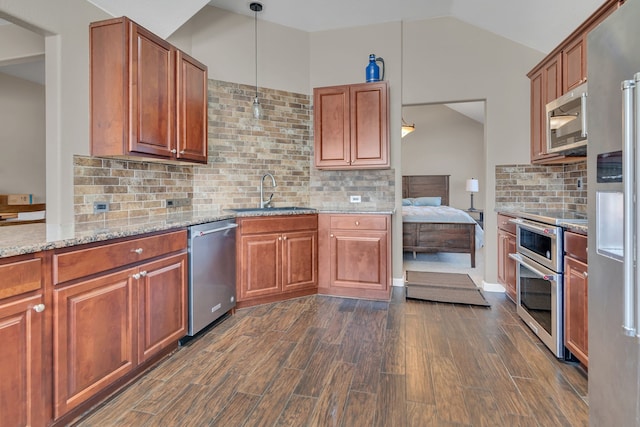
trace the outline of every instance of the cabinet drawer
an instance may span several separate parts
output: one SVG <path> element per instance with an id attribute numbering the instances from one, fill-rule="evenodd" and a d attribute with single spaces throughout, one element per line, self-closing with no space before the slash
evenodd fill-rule
<path id="1" fill-rule="evenodd" d="M 387 216 L 381 215 L 336 215 L 331 217 L 330 226 L 332 230 L 341 230 L 339 229 L 348 230 L 387 230 Z"/>
<path id="2" fill-rule="evenodd" d="M 295 231 L 302 230 L 313 230 L 317 229 L 317 214 L 310 215 L 300 215 L 263 217 L 241 218 L 237 219 L 240 229 L 240 233 L 244 235 L 248 234 L 267 233 L 274 233 Z"/>
<path id="3" fill-rule="evenodd" d="M 510 220 L 514 218 L 513 217 L 506 215 L 502 214 L 498 214 L 497 217 L 497 224 L 498 228 L 508 232 L 515 235 L 516 233 L 516 226 L 515 224 L 510 222 Z"/>
<path id="4" fill-rule="evenodd" d="M 0 299 L 6 298 L 39 289 L 42 284 L 42 260 L 38 258 L 22 261 L 14 262 L 0 266 L 0 276 L 2 279 L 0 282 Z"/>
<path id="5" fill-rule="evenodd" d="M 585 263 L 587 262 L 587 236 L 571 232 L 565 232 L 564 235 L 564 248 L 566 255 L 574 258 Z"/>
<path id="6" fill-rule="evenodd" d="M 55 254 L 53 261 L 54 284 L 60 283 L 146 260 L 165 254 L 186 249 L 187 245 L 187 237 L 186 230 L 173 232 L 86 248 L 81 248 L 68 252 Z"/>

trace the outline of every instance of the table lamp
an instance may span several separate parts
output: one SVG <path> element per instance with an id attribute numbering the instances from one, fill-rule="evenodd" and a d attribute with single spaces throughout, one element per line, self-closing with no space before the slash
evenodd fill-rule
<path id="1" fill-rule="evenodd" d="M 472 178 L 466 180 L 466 191 L 470 192 L 471 201 L 471 205 L 469 209 L 467 210 L 471 211 L 475 211 L 475 209 L 473 203 L 473 193 L 478 192 L 479 190 L 479 184 L 477 179 Z"/>

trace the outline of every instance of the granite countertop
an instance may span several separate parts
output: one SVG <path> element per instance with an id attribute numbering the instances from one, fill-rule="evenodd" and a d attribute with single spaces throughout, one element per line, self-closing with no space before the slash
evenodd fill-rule
<path id="1" fill-rule="evenodd" d="M 567 222 L 561 222 L 559 225 L 568 231 L 574 232 L 579 234 L 588 235 L 588 225 L 586 224 L 579 224 Z"/>
<path id="2" fill-rule="evenodd" d="M 67 226 L 55 226 L 42 223 L 0 227 L 0 258 L 90 243 L 160 231 L 183 228 L 188 226 L 239 217 L 287 215 L 298 215 L 318 213 L 381 214 L 394 214 L 393 210 L 343 209 L 320 210 L 309 208 L 281 209 L 268 209 L 243 212 L 236 212 L 225 209 L 216 209 L 208 211 L 194 211 L 130 219 L 91 222 L 74 224 Z"/>

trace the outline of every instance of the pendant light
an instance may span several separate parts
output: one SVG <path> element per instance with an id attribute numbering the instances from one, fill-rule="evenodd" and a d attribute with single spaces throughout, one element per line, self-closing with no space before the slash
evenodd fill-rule
<path id="1" fill-rule="evenodd" d="M 402 132 L 401 137 L 403 138 L 407 135 L 415 130 L 415 124 L 412 124 L 410 125 L 405 122 L 403 118 L 402 121 Z"/>
<path id="2" fill-rule="evenodd" d="M 263 7 L 261 3 L 257 2 L 251 2 L 250 5 L 250 9 L 254 12 L 254 16 L 255 58 L 255 96 L 253 101 L 252 110 L 253 117 L 257 119 L 261 119 L 263 114 L 261 105 L 259 101 L 258 94 L 258 56 L 257 39 L 258 41 L 257 32 L 257 16 L 258 12 L 262 11 Z"/>

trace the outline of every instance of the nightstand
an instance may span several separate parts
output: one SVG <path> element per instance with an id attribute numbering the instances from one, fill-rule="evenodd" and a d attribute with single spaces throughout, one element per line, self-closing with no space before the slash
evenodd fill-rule
<path id="1" fill-rule="evenodd" d="M 482 209 L 475 209 L 473 210 L 464 210 L 481 226 L 479 227 L 483 228 L 484 212 Z"/>

